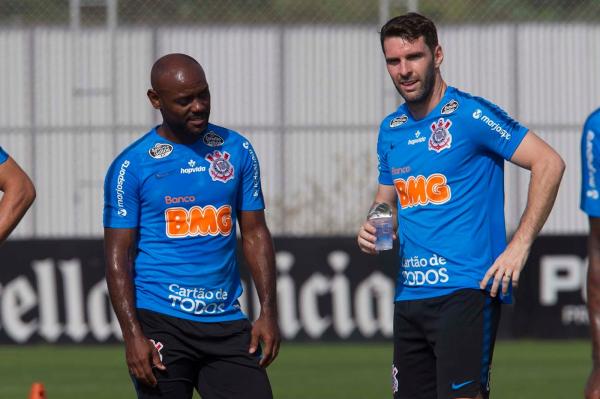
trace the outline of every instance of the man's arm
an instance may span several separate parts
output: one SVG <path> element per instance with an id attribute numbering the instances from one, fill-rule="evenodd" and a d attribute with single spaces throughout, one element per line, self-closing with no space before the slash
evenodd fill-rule
<path id="1" fill-rule="evenodd" d="M 280 344 L 280 335 L 278 323 L 275 259 L 273 242 L 264 218 L 264 211 L 240 211 L 238 216 L 244 256 L 256 287 L 261 307 L 260 315 L 253 325 L 249 352 L 254 354 L 261 340 L 264 344 L 263 355 L 259 365 L 266 368 L 277 356 Z"/>
<path id="2" fill-rule="evenodd" d="M 104 248 L 106 263 L 106 278 L 111 301 L 122 331 L 126 348 L 126 360 L 130 373 L 141 382 L 147 385 L 156 386 L 157 381 L 152 371 L 152 367 L 165 370 L 155 347 L 144 335 L 136 315 L 134 288 L 132 277 L 133 260 L 136 242 L 137 229 L 105 228 L 104 233 Z"/>
<path id="3" fill-rule="evenodd" d="M 587 302 L 592 342 L 592 352 L 593 368 L 586 385 L 585 394 L 585 399 L 600 399 L 600 218 L 590 217 L 589 219 L 590 231 L 588 239 L 588 247 L 589 265 L 587 275 Z"/>
<path id="4" fill-rule="evenodd" d="M 511 279 L 514 286 L 517 286 L 520 275 L 530 251 L 531 245 L 548 217 L 554 203 L 565 167 L 564 161 L 551 147 L 530 130 L 523 139 L 510 161 L 521 167 L 531 171 L 528 193 L 527 204 L 516 232 L 505 250 L 488 270 L 480 284 L 481 289 L 485 288 L 489 280 L 493 279 L 490 295 L 494 297 L 497 293 L 500 283 L 502 287 L 502 293 L 506 295 Z"/>
<path id="5" fill-rule="evenodd" d="M 36 195 L 34 185 L 27 175 L 10 156 L 5 162 L 0 165 L 0 190 L 4 193 L 0 202 L 0 243 L 4 242 L 19 222 L 33 202 Z"/>
<path id="6" fill-rule="evenodd" d="M 378 252 L 375 248 L 376 235 L 375 237 L 376 229 L 372 224 L 367 221 L 365 221 L 359 230 L 357 238 L 358 246 L 363 252 L 374 255 Z M 395 232 L 397 227 L 397 195 L 394 186 L 379 184 L 377 192 L 373 203 L 386 203 L 391 207 L 393 214 L 394 232 Z M 395 233 L 394 234 L 394 239 L 396 239 Z"/>

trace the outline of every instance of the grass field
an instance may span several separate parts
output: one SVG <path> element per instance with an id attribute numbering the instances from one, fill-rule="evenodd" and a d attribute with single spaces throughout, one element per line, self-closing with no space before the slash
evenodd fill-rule
<path id="1" fill-rule="evenodd" d="M 0 346 L 0 399 L 26 399 L 31 383 L 38 380 L 44 382 L 49 399 L 115 399 L 135 397 L 125 367 L 122 347 L 116 346 Z M 268 369 L 276 399 L 366 399 L 391 398 L 390 383 L 391 345 L 386 344 L 284 344 L 277 361 Z M 496 399 L 567 399 L 582 398 L 583 386 L 591 365 L 589 343 L 584 341 L 503 341 L 497 343 L 492 380 L 492 397 Z"/>

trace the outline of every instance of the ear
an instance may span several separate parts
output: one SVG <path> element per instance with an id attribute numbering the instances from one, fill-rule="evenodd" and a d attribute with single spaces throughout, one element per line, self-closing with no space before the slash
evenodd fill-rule
<path id="1" fill-rule="evenodd" d="M 435 68 L 439 69 L 443 61 L 444 56 L 443 52 L 442 47 L 438 44 L 434 50 L 433 54 L 434 58 L 434 62 Z"/>
<path id="2" fill-rule="evenodd" d="M 147 95 L 152 106 L 157 110 L 161 108 L 160 98 L 157 92 L 153 89 L 149 89 L 147 92 Z"/>

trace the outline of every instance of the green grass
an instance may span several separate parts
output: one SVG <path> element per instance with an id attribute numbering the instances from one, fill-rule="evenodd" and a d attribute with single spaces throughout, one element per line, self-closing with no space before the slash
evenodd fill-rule
<path id="1" fill-rule="evenodd" d="M 135 397 L 125 368 L 123 350 L 118 346 L 0 346 L 0 399 L 27 399 L 30 384 L 35 381 L 44 381 L 49 399 L 114 399 Z M 391 344 L 284 344 L 277 360 L 268 370 L 276 399 L 364 399 L 391 398 L 390 387 Z M 492 399 L 569 399 L 582 397 L 583 386 L 591 365 L 589 343 L 584 341 L 506 341 L 497 343 L 492 379 Z"/>

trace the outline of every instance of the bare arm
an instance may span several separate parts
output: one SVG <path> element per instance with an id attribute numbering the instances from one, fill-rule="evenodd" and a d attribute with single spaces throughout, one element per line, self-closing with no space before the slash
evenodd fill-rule
<path id="1" fill-rule="evenodd" d="M 357 240 L 359 248 L 364 252 L 370 254 L 376 254 L 375 244 L 376 238 L 375 234 L 377 230 L 369 222 L 365 221 L 359 230 Z M 394 186 L 384 185 L 380 184 L 373 203 L 387 203 L 391 208 L 393 212 L 394 231 L 396 231 L 397 225 L 397 194 Z"/>
<path id="2" fill-rule="evenodd" d="M 0 201 L 0 243 L 4 242 L 17 225 L 26 212 L 34 201 L 36 194 L 33 183 L 27 175 L 10 156 L 4 163 L 0 165 L 0 191 L 5 192 Z"/>
<path id="3" fill-rule="evenodd" d="M 241 211 L 238 216 L 242 240 L 243 252 L 257 290 L 261 308 L 260 314 L 252 329 L 252 338 L 249 351 L 253 354 L 257 349 L 260 340 L 264 343 L 263 356 L 260 362 L 261 366 L 266 367 L 275 359 L 278 353 L 280 344 L 280 336 L 278 324 L 275 260 L 273 241 L 265 221 L 264 211 Z"/>
<path id="4" fill-rule="evenodd" d="M 592 350 L 593 368 L 588 380 L 585 391 L 585 395 L 586 399 L 600 399 L 600 218 L 589 217 L 590 233 L 588 239 L 588 246 L 589 266 L 587 276 L 587 303 L 590 323 L 590 327 L 592 342 Z"/>
<path id="5" fill-rule="evenodd" d="M 161 362 L 157 351 L 151 343 L 144 335 L 136 314 L 134 287 L 132 277 L 133 260 L 136 242 L 137 229 L 127 229 L 105 228 L 104 233 L 104 248 L 106 263 L 106 277 L 109 293 L 113 308 L 118 319 L 124 338 L 126 349 L 126 358 L 130 373 L 146 385 L 156 386 L 157 382 L 152 370 L 152 365 L 164 371 L 164 366 Z"/>
<path id="6" fill-rule="evenodd" d="M 533 242 L 546 220 L 554 203 L 565 167 L 564 161 L 550 146 L 532 132 L 529 131 L 513 155 L 511 161 L 521 167 L 531 171 L 530 182 L 528 192 L 527 204 L 516 232 L 505 250 L 496 260 L 487 272 L 481 283 L 481 289 L 485 288 L 489 280 L 493 279 L 491 291 L 491 296 L 496 296 L 499 285 L 502 284 L 502 292 L 505 294 L 511 281 L 516 286 Z"/>

